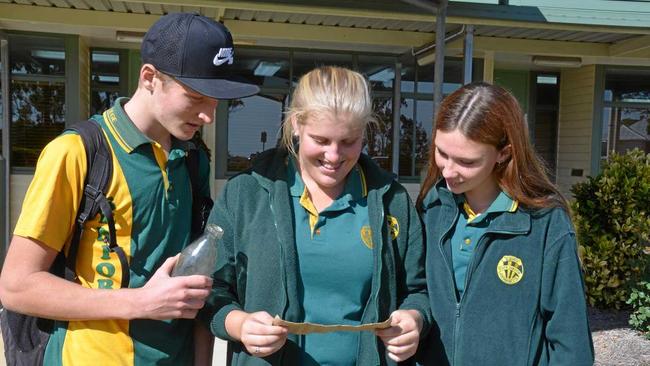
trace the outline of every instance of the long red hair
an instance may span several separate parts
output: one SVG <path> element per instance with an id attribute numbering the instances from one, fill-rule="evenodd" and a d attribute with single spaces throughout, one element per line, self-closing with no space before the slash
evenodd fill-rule
<path id="1" fill-rule="evenodd" d="M 535 152 L 530 141 L 523 113 L 519 104 L 513 95 L 501 87 L 482 82 L 465 85 L 444 99 L 440 106 L 432 138 L 434 142 L 436 131 L 451 132 L 457 130 L 470 140 L 494 146 L 499 151 L 510 144 L 510 157 L 502 164 L 496 164 L 493 172 L 500 188 L 525 207 L 532 208 L 561 207 L 569 212 L 568 204 L 555 185 L 549 180 L 546 168 Z M 435 161 L 435 146 L 433 142 L 429 154 L 428 170 L 416 202 L 417 207 L 421 208 L 423 199 L 439 179 L 441 173 Z"/>

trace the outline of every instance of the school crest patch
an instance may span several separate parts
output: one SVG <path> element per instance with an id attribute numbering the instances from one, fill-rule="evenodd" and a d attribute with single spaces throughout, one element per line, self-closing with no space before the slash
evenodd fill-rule
<path id="1" fill-rule="evenodd" d="M 372 239 L 372 229 L 368 226 L 366 225 L 361 227 L 360 234 L 363 244 L 370 249 L 373 249 L 374 245 Z"/>
<path id="2" fill-rule="evenodd" d="M 399 233 L 399 223 L 396 217 L 388 215 L 387 216 L 387 221 L 389 232 L 391 236 L 392 240 L 394 240 L 398 237 Z"/>
<path id="3" fill-rule="evenodd" d="M 506 284 L 513 285 L 519 282 L 523 278 L 524 272 L 524 268 L 523 263 L 521 259 L 515 256 L 505 255 L 499 261 L 497 265 L 497 274 L 500 280 Z"/>

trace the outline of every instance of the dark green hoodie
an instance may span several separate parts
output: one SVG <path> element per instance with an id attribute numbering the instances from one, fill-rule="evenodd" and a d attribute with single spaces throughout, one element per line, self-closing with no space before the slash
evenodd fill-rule
<path id="1" fill-rule="evenodd" d="M 458 299 L 451 263 L 450 232 L 459 215 L 459 207 L 442 180 L 429 193 L 423 203 L 423 220 L 427 245 L 427 283 L 434 322 L 428 339 L 422 341 L 418 355 L 423 364 L 468 366 L 481 365 L 569 365 L 573 366 L 592 365 L 594 360 L 593 347 L 588 322 L 583 280 L 578 257 L 574 229 L 564 209 L 554 208 L 532 211 L 519 207 L 515 212 L 505 212 L 487 218 L 490 222 L 485 234 L 481 237 L 468 266 L 464 295 Z"/>
<path id="2" fill-rule="evenodd" d="M 238 309 L 248 312 L 265 311 L 273 316 L 280 315 L 284 320 L 297 321 L 303 318 L 298 293 L 298 271 L 291 203 L 287 181 L 287 151 L 282 149 L 272 149 L 261 154 L 251 169 L 234 177 L 228 182 L 216 203 L 209 220 L 224 229 L 224 236 L 219 246 L 217 271 L 215 275 L 214 290 L 208 304 L 200 316 L 210 323 L 213 334 L 228 341 L 228 360 L 231 365 L 297 365 L 299 361 L 298 337 L 290 334 L 284 347 L 277 352 L 263 359 L 251 356 L 242 344 L 231 339 L 225 329 L 225 318 L 230 311 Z M 365 174 L 368 188 L 368 212 L 374 243 L 380 243 L 373 248 L 374 264 L 371 294 L 362 317 L 362 323 L 384 321 L 395 309 L 414 309 L 420 311 L 424 321 L 423 334 L 427 333 L 430 322 L 430 315 L 424 270 L 424 253 L 421 224 L 413 205 L 404 188 L 363 154 L 358 161 Z M 385 354 L 383 342 L 371 332 L 361 332 L 357 361 L 359 365 L 389 365 L 394 364 Z M 388 215 L 397 219 L 399 233 L 394 241 L 389 232 Z"/>

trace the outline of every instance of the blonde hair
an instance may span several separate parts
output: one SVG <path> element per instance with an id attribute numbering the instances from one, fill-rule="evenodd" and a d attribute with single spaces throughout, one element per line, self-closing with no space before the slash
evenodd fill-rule
<path id="1" fill-rule="evenodd" d="M 332 66 L 323 66 L 309 72 L 301 77 L 296 88 L 293 93 L 290 106 L 285 115 L 281 143 L 289 152 L 296 155 L 293 143 L 294 130 L 291 121 L 295 120 L 299 124 L 304 124 L 307 118 L 316 114 L 329 113 L 335 116 L 344 116 L 351 123 L 357 124 L 364 132 L 369 123 L 375 123 L 369 85 L 365 78 L 357 72 L 345 68 Z"/>

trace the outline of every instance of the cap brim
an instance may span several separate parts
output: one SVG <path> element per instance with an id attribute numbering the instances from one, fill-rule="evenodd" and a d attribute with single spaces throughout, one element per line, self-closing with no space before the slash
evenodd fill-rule
<path id="1" fill-rule="evenodd" d="M 197 78 L 175 77 L 175 79 L 197 92 L 201 94 L 212 98 L 225 100 L 243 98 L 257 94 L 260 90 L 258 86 L 247 82 L 243 78 L 235 77 L 230 77 L 227 79 L 213 79 Z"/>

